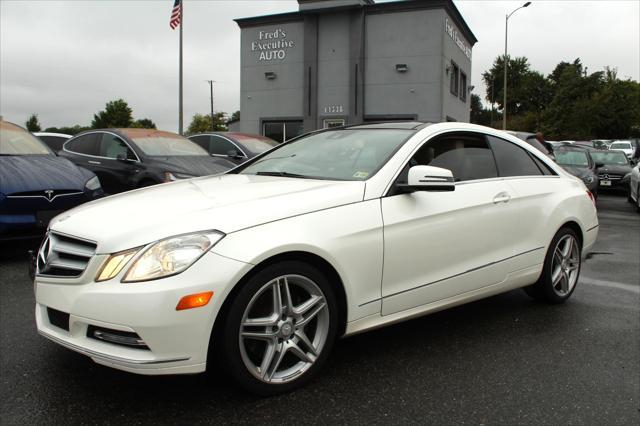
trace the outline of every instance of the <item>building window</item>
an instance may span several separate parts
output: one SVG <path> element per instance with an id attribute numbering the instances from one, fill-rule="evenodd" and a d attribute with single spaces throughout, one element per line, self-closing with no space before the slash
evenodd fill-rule
<path id="1" fill-rule="evenodd" d="M 451 60 L 450 71 L 450 92 L 457 97 L 459 92 L 459 67 L 452 61 Z"/>
<path id="2" fill-rule="evenodd" d="M 467 75 L 462 72 L 460 72 L 460 99 L 464 102 L 466 102 L 467 94 Z"/>
<path id="3" fill-rule="evenodd" d="M 303 124 L 302 120 L 297 120 L 295 121 L 275 121 L 263 122 L 263 135 L 281 143 L 300 135 L 303 133 Z"/>
<path id="4" fill-rule="evenodd" d="M 324 119 L 323 122 L 323 127 L 326 128 L 330 128 L 344 126 L 345 124 L 345 119 Z"/>

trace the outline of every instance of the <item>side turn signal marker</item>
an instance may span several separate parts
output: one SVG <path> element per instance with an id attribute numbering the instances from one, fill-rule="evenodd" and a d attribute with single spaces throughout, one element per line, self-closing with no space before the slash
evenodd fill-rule
<path id="1" fill-rule="evenodd" d="M 195 308 L 200 307 L 207 305 L 214 293 L 213 291 L 208 291 L 210 292 L 206 292 L 189 295 L 182 297 L 176 307 L 177 311 Z"/>

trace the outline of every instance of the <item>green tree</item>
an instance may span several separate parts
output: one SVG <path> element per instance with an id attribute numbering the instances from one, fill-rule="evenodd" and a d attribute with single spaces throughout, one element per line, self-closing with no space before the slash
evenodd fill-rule
<path id="1" fill-rule="evenodd" d="M 470 122 L 474 124 L 478 124 L 487 126 L 491 126 L 491 113 L 490 109 L 486 109 L 482 104 L 480 96 L 476 94 L 471 94 L 470 101 Z"/>
<path id="2" fill-rule="evenodd" d="M 38 118 L 37 114 L 33 113 L 32 113 L 25 123 L 26 128 L 31 132 L 37 132 L 41 131 L 41 127 Z"/>
<path id="3" fill-rule="evenodd" d="M 508 115 L 517 115 L 527 110 L 528 106 L 526 102 L 528 89 L 526 86 L 528 76 L 531 72 L 527 57 L 520 57 L 514 58 L 508 57 L 507 80 L 507 98 Z M 493 100 L 501 110 L 504 108 L 503 102 L 504 72 L 504 56 L 499 56 L 494 61 L 492 68 L 482 74 L 482 78 L 484 83 L 487 88 L 487 95 L 486 100 L 490 102 Z"/>
<path id="4" fill-rule="evenodd" d="M 240 120 L 240 111 L 238 110 L 234 112 L 233 112 L 231 116 L 229 118 L 228 122 L 231 122 Z"/>
<path id="5" fill-rule="evenodd" d="M 116 99 L 118 100 L 111 101 L 107 103 L 104 110 L 95 114 L 91 126 L 93 128 L 128 128 L 133 124 L 132 109 L 128 106 L 127 102 L 122 99 Z"/>
<path id="6" fill-rule="evenodd" d="M 195 114 L 192 119 L 188 127 L 187 132 L 189 134 L 193 134 L 206 132 L 211 131 L 226 131 L 227 129 L 226 123 L 227 121 L 226 113 L 222 112 L 217 112 L 214 116 L 214 121 L 212 126 L 211 118 L 211 114 Z"/>
<path id="7" fill-rule="evenodd" d="M 131 125 L 131 127 L 135 128 L 152 129 L 157 129 L 156 124 L 151 120 L 147 118 L 143 118 L 145 119 L 139 119 L 134 121 Z"/>

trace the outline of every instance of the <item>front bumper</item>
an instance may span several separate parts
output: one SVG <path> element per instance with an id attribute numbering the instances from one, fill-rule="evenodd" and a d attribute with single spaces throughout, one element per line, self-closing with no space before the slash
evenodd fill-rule
<path id="1" fill-rule="evenodd" d="M 216 316 L 231 288 L 249 269 L 252 265 L 223 257 L 209 252 L 183 273 L 162 279 L 146 282 L 124 284 L 120 282 L 123 271 L 113 280 L 97 283 L 92 280 L 108 255 L 96 255 L 79 278 L 66 279 L 37 276 L 34 283 L 36 298 L 36 320 L 38 332 L 45 337 L 61 345 L 90 357 L 97 363 L 138 374 L 170 374 L 197 373 L 205 370 L 210 336 Z M 135 333 L 146 343 L 146 348 L 138 348 L 96 339 L 87 333 L 94 327 L 128 333 Z M 215 294 L 205 307 L 178 311 L 174 308 L 183 296 L 212 290 Z M 68 315 L 68 330 L 60 326 L 59 321 L 52 321 L 47 307 Z"/>

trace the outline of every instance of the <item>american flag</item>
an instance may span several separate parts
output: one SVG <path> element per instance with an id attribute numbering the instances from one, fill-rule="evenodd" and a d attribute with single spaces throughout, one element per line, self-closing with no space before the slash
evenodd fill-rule
<path id="1" fill-rule="evenodd" d="M 174 0 L 174 4 L 171 15 L 170 21 L 170 25 L 171 29 L 175 29 L 181 22 L 181 1 L 183 0 Z"/>

